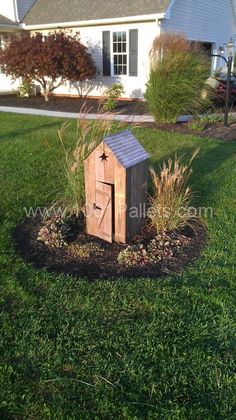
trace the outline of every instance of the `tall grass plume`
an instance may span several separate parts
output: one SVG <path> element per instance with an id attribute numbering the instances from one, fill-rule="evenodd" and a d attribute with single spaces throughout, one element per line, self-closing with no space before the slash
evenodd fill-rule
<path id="1" fill-rule="evenodd" d="M 71 148 L 67 149 L 65 145 L 65 137 L 70 124 L 64 123 L 58 133 L 59 137 L 64 154 L 64 160 L 62 172 L 58 174 L 62 180 L 62 186 L 53 205 L 65 214 L 70 216 L 74 214 L 77 216 L 82 212 L 84 212 L 85 202 L 84 171 L 84 161 L 87 157 L 95 148 L 99 144 L 101 140 L 111 132 L 113 125 L 113 120 L 107 121 L 102 118 L 103 117 L 102 112 L 98 113 L 98 118 L 95 120 L 90 120 L 86 118 L 90 110 L 84 109 L 82 118 L 78 119 L 77 124 L 75 137 Z M 60 171 L 59 166 L 58 169 Z"/>
<path id="2" fill-rule="evenodd" d="M 152 167 L 150 170 L 154 188 L 154 195 L 150 199 L 149 217 L 151 226 L 159 233 L 180 229 L 191 223 L 191 219 L 195 218 L 190 211 L 190 205 L 192 197 L 192 193 L 191 189 L 187 184 L 192 170 L 191 166 L 192 162 L 199 152 L 197 149 L 193 154 L 188 164 L 183 164 L 182 159 L 176 156 L 174 160 L 170 159 L 162 165 L 161 170 L 159 175 Z"/>
<path id="3" fill-rule="evenodd" d="M 193 44 L 180 34 L 168 33 L 170 34 L 163 34 L 154 40 L 152 48 L 150 52 L 150 73 L 145 95 L 151 113 L 156 121 L 162 123 L 174 123 L 181 114 L 190 113 L 197 113 L 210 106 L 211 100 L 210 94 L 203 100 L 202 95 L 203 89 L 207 89 L 206 80 L 209 76 L 210 70 L 210 60 L 198 43 Z"/>

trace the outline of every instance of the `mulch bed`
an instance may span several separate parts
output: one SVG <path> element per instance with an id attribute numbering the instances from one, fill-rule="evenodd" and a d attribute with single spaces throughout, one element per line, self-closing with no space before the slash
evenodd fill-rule
<path id="1" fill-rule="evenodd" d="M 9 95 L 5 96 L 0 96 L 0 106 L 19 107 L 46 110 L 66 112 L 77 113 L 84 112 L 86 108 L 89 113 L 97 113 L 101 108 L 102 104 L 102 100 L 96 99 L 73 97 L 58 97 L 54 96 L 50 97 L 49 103 L 48 101 L 47 104 L 42 96 L 20 97 L 13 95 Z M 147 108 L 144 102 L 136 100 L 128 101 L 123 100 L 118 102 L 116 112 L 122 115 L 142 115 L 147 113 Z"/>
<path id="2" fill-rule="evenodd" d="M 227 126 L 229 127 L 224 127 L 223 122 L 211 123 L 206 124 L 204 128 L 200 131 L 194 130 L 191 126 L 191 122 L 187 122 L 185 123 L 166 124 L 148 123 L 143 123 L 142 125 L 152 129 L 156 129 L 183 134 L 187 134 L 196 136 L 204 138 L 209 138 L 219 140 L 223 140 L 227 142 L 236 141 L 236 123 L 232 123 Z"/>
<path id="3" fill-rule="evenodd" d="M 83 226 L 79 231 L 75 240 L 67 246 L 60 249 L 54 248 L 50 248 L 37 240 L 38 233 L 42 225 L 42 220 L 39 218 L 26 218 L 14 231 L 13 238 L 17 251 L 24 260 L 30 263 L 36 268 L 59 274 L 64 274 L 71 275 L 77 278 L 85 278 L 89 280 L 104 279 L 116 279 L 121 277 L 130 278 L 146 277 L 159 278 L 164 275 L 172 273 L 179 273 L 199 256 L 206 242 L 206 230 L 203 224 L 199 222 L 195 224 L 194 229 L 188 228 L 179 233 L 188 238 L 187 244 L 182 246 L 176 255 L 164 259 L 159 263 L 136 268 L 126 268 L 120 265 L 117 259 L 119 252 L 127 247 L 127 245 L 115 243 L 110 244 L 104 241 L 86 234 Z M 101 255 L 93 255 L 86 259 L 74 255 L 73 251 L 74 247 L 92 243 L 93 246 L 100 246 L 103 250 Z M 144 230 L 131 244 L 136 244 L 145 243 L 149 238 L 153 234 Z"/>
<path id="4" fill-rule="evenodd" d="M 138 125 L 145 126 L 153 129 L 157 129 L 185 134 L 189 134 L 205 138 L 213 138 L 228 141 L 236 141 L 236 123 L 231 124 L 227 127 L 223 127 L 223 123 L 209 123 L 205 125 L 204 129 L 200 131 L 194 130 L 191 126 L 191 122 L 184 123 L 168 124 L 146 123 L 142 121 L 142 116 L 148 113 L 147 105 L 143 102 L 138 100 L 127 101 L 123 100 L 118 102 L 115 113 L 123 115 L 136 115 L 140 116 L 140 121 Z M 89 113 L 96 113 L 101 109 L 102 101 L 103 100 L 86 98 L 60 97 L 52 96 L 47 104 L 42 96 L 23 97 L 18 97 L 15 95 L 8 95 L 6 96 L 0 96 L 0 106 L 31 108 L 45 110 L 80 113 L 83 112 L 87 109 Z"/>

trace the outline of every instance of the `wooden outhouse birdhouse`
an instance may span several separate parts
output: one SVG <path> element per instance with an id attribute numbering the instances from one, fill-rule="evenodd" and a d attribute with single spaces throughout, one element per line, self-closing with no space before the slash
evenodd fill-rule
<path id="1" fill-rule="evenodd" d="M 148 164 L 149 155 L 148 154 L 130 131 L 124 131 L 117 134 L 106 137 L 102 141 L 87 158 L 84 163 L 85 169 L 86 216 L 87 233 L 98 237 L 110 242 L 114 241 L 124 243 L 133 238 L 140 230 L 144 221 L 144 217 L 143 212 L 147 197 L 147 186 Z"/>

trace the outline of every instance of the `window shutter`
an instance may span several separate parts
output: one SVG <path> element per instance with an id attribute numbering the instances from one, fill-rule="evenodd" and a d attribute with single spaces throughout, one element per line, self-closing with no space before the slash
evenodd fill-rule
<path id="1" fill-rule="evenodd" d="M 129 31 L 129 76 L 137 76 L 138 74 L 138 30 L 136 29 L 132 29 L 130 30 Z"/>
<path id="2" fill-rule="evenodd" d="M 111 62 L 110 57 L 111 59 L 110 44 L 110 31 L 103 31 L 102 36 L 103 54 L 103 76 L 111 76 Z"/>

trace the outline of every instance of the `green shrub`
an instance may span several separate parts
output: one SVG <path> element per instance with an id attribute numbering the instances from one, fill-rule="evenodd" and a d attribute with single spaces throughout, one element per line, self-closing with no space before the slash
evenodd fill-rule
<path id="1" fill-rule="evenodd" d="M 52 217 L 45 220 L 43 226 L 39 229 L 37 240 L 43 243 L 47 246 L 51 248 L 61 248 L 67 245 L 67 240 L 69 236 L 70 225 L 67 219 L 63 219 L 62 215 L 58 215 Z"/>
<path id="2" fill-rule="evenodd" d="M 199 132 L 203 131 L 206 127 L 206 122 L 205 122 L 200 118 L 194 118 L 189 124 L 189 128 L 192 130 Z"/>
<path id="3" fill-rule="evenodd" d="M 17 90 L 17 96 L 22 97 L 29 97 L 32 91 L 32 83 L 28 80 L 23 80 L 21 84 Z"/>
<path id="4" fill-rule="evenodd" d="M 149 243 L 144 246 L 143 244 L 135 245 L 129 245 L 119 253 L 118 258 L 119 264 L 127 268 L 138 267 L 143 267 L 149 265 L 157 264 L 166 259 L 177 255 L 180 250 L 182 246 L 187 245 L 190 239 L 185 236 L 172 231 L 170 234 L 164 232 L 155 236 Z"/>
<path id="5" fill-rule="evenodd" d="M 208 114 L 201 116 L 199 116 L 193 119 L 189 124 L 189 128 L 196 131 L 201 131 L 205 129 L 208 124 L 214 124 L 218 123 L 223 122 L 223 115 L 219 114 L 215 114 L 211 113 L 212 114 Z"/>
<path id="6" fill-rule="evenodd" d="M 149 264 L 154 264 L 159 262 L 159 257 L 154 254 L 149 253 L 143 244 L 138 245 L 128 245 L 125 249 L 120 252 L 118 256 L 118 263 L 128 268 L 137 267 L 137 266 L 142 267 Z"/>
<path id="7" fill-rule="evenodd" d="M 209 74 L 209 60 L 198 45 L 194 47 L 181 35 L 167 34 L 161 36 L 155 40 L 150 54 L 151 58 L 151 68 L 146 90 L 145 97 L 148 103 L 150 111 L 157 122 L 174 123 L 180 115 L 189 112 L 194 113 L 209 105 L 210 99 L 203 99 L 201 93 L 205 87 L 205 82 Z"/>
<path id="8" fill-rule="evenodd" d="M 122 84 L 120 83 L 116 83 L 106 90 L 105 94 L 107 99 L 106 100 L 103 106 L 104 110 L 107 111 L 111 111 L 115 109 L 116 107 L 118 98 L 124 93 L 124 89 Z"/>
<path id="9" fill-rule="evenodd" d="M 220 122 L 224 122 L 223 121 L 224 116 L 220 114 L 207 114 L 205 115 L 201 117 L 200 116 L 200 120 L 206 124 L 215 124 Z"/>
<path id="10" fill-rule="evenodd" d="M 191 166 L 192 161 L 198 153 L 197 149 L 188 164 L 184 165 L 178 157 L 175 157 L 175 160 L 169 159 L 167 163 L 164 162 L 159 176 L 152 167 L 151 169 L 151 174 L 154 186 L 154 194 L 150 199 L 151 204 L 148 215 L 150 220 L 151 227 L 154 227 L 158 233 L 161 233 L 183 228 L 190 223 L 192 218 L 196 218 L 195 213 L 193 216 L 190 210 L 190 205 L 192 194 L 190 187 L 186 185 L 192 171 Z"/>

